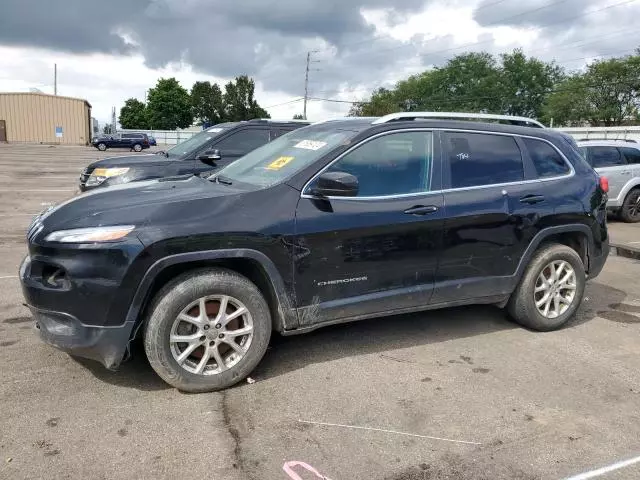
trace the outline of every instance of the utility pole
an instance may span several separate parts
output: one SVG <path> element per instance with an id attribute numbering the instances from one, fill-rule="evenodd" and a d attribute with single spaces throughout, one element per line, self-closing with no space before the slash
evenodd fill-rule
<path id="1" fill-rule="evenodd" d="M 312 53 L 316 53 L 318 51 L 308 51 L 306 59 L 305 80 L 305 92 L 304 96 L 303 115 L 303 119 L 307 121 L 307 112 L 308 92 L 309 72 L 311 71 L 310 66 L 311 63 L 318 63 L 318 61 L 311 61 L 311 57 Z"/>
<path id="2" fill-rule="evenodd" d="M 307 112 L 308 90 L 308 86 L 309 74 L 311 54 L 310 50 L 307 54 L 306 60 L 305 81 L 305 88 L 303 112 L 303 119 L 307 121 Z"/>
<path id="3" fill-rule="evenodd" d="M 58 96 L 57 95 L 57 64 L 54 64 L 54 95 Z"/>

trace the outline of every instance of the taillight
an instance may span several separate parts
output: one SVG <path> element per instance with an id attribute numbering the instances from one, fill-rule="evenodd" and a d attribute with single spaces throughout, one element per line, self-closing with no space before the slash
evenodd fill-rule
<path id="1" fill-rule="evenodd" d="M 601 176 L 600 175 L 599 180 L 600 188 L 604 191 L 602 192 L 608 193 L 609 189 L 609 182 L 607 177 Z"/>

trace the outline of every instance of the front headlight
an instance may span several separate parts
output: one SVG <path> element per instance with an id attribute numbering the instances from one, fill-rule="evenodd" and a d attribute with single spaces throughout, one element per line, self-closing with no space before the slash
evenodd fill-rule
<path id="1" fill-rule="evenodd" d="M 127 225 L 109 226 L 84 228 L 56 231 L 49 234 L 45 239 L 45 241 L 65 243 L 89 243 L 111 241 L 118 240 L 124 237 L 129 233 L 134 230 L 135 226 Z"/>
<path id="2" fill-rule="evenodd" d="M 89 178 L 86 183 L 88 185 L 98 185 L 104 182 L 108 178 L 122 175 L 126 174 L 129 170 L 129 168 L 96 168 L 91 174 Z"/>

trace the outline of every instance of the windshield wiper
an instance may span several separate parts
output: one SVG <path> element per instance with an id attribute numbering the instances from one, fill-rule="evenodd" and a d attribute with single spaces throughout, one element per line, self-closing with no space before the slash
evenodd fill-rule
<path id="1" fill-rule="evenodd" d="M 154 152 L 156 155 L 163 155 L 168 158 L 169 156 L 170 155 L 166 152 L 162 150 Z"/>

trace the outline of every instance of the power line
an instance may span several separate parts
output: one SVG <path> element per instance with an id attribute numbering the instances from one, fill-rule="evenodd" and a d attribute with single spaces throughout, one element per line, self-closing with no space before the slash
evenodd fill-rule
<path id="1" fill-rule="evenodd" d="M 263 108 L 267 109 L 277 107 L 294 103 L 304 100 L 304 99 L 305 98 L 302 97 L 298 98 L 280 103 L 273 105 L 271 105 Z"/>

